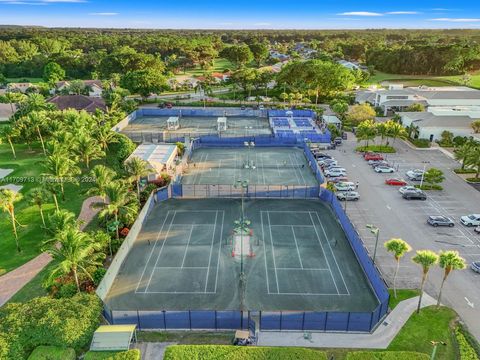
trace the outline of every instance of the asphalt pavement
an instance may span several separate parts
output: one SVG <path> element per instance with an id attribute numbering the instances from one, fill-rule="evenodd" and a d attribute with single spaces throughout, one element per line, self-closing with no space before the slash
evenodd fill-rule
<path id="1" fill-rule="evenodd" d="M 446 250 L 456 250 L 468 261 L 468 267 L 473 260 L 480 260 L 480 235 L 459 223 L 460 216 L 480 212 L 480 193 L 457 176 L 452 170 L 460 165 L 438 150 L 414 150 L 398 139 L 394 145 L 397 150 L 397 154 L 390 154 L 385 157 L 398 171 L 392 174 L 377 174 L 355 150 L 358 143 L 351 137 L 335 150 L 329 151 L 348 172 L 349 181 L 359 182 L 360 201 L 347 203 L 347 213 L 361 236 L 369 252 L 373 256 L 376 237 L 365 225 L 372 224 L 380 229 L 376 258 L 376 263 L 387 282 L 392 285 L 395 263 L 392 255 L 386 252 L 382 244 L 391 238 L 401 238 L 410 244 L 414 250 L 402 258 L 396 286 L 402 288 L 419 288 L 421 275 L 421 268 L 410 260 L 415 254 L 415 250 L 428 249 L 435 251 Z M 451 273 L 446 281 L 441 302 L 456 310 L 476 337 L 480 340 L 480 274 L 475 273 L 469 268 Z M 396 186 L 385 185 L 385 178 L 398 177 L 408 180 L 405 174 L 408 169 L 436 167 L 444 172 L 443 191 L 427 191 L 427 201 L 408 201 L 403 199 Z M 443 275 L 443 269 L 436 266 L 431 269 L 425 290 L 429 294 L 436 299 Z M 426 223 L 428 215 L 446 215 L 456 222 L 454 228 L 440 227 L 434 228 Z M 408 184 L 419 184 L 410 180 Z"/>

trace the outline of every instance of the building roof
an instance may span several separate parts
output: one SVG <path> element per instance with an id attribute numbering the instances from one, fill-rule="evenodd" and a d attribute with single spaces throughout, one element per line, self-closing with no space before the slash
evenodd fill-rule
<path id="1" fill-rule="evenodd" d="M 411 99 L 413 100 L 388 100 L 380 104 L 383 106 L 391 106 L 389 107 L 396 106 L 401 106 L 399 107 L 405 106 L 409 106 L 415 103 L 421 103 L 425 104 L 425 101 L 419 101 L 415 100 Z"/>
<path id="2" fill-rule="evenodd" d="M 160 172 L 168 163 L 173 158 L 176 153 L 176 145 L 166 144 L 140 144 L 134 151 L 127 159 L 125 162 L 128 162 L 131 158 L 136 157 L 141 159 L 147 162 L 156 172 Z"/>
<path id="3" fill-rule="evenodd" d="M 366 91 L 358 91 L 356 94 L 356 102 L 361 103 L 368 102 L 373 103 L 375 100 L 376 96 L 376 92 L 375 92 L 368 90 Z"/>
<path id="4" fill-rule="evenodd" d="M 100 88 L 102 88 L 102 81 L 100 80 L 79 80 L 81 81 L 87 86 L 94 86 L 94 85 Z M 69 86 L 71 82 L 72 81 L 60 81 L 56 83 L 56 87 L 59 88 L 63 87 L 64 86 Z"/>
<path id="5" fill-rule="evenodd" d="M 14 113 L 16 110 L 16 108 L 14 104 L 13 107 L 14 111 L 12 112 L 10 104 L 6 104 L 0 103 L 0 121 L 5 121 L 9 119 Z"/>
<path id="6" fill-rule="evenodd" d="M 74 109 L 79 111 L 84 110 L 90 113 L 94 113 L 98 109 L 105 111 L 106 107 L 105 102 L 100 98 L 94 98 L 82 95 L 57 95 L 47 101 L 54 104 L 60 109 L 58 110 Z"/>
<path id="7" fill-rule="evenodd" d="M 457 100 L 466 99 L 470 100 L 475 99 L 480 99 L 480 91 L 418 91 L 418 95 L 423 97 L 427 99 L 455 99 Z"/>
<path id="8" fill-rule="evenodd" d="M 459 115 L 461 116 L 448 115 L 450 116 L 443 116 L 435 115 L 429 112 L 408 112 L 406 113 L 401 113 L 402 116 L 407 116 L 418 126 L 423 128 L 428 127 L 455 128 L 471 129 L 471 123 L 475 120 L 469 116 Z"/>
<path id="9" fill-rule="evenodd" d="M 89 350 L 98 351 L 104 351 L 127 350 L 130 348 L 130 344 L 135 334 L 136 325 L 102 325 L 95 331 L 93 337 L 91 345 Z"/>
<path id="10" fill-rule="evenodd" d="M 322 119 L 328 124 L 332 123 L 333 124 L 341 124 L 341 122 L 338 118 L 337 116 L 333 115 L 322 115 Z"/>

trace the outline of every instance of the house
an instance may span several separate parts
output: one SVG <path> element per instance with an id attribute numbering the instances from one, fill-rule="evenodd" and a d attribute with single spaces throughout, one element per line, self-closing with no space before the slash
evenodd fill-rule
<path id="1" fill-rule="evenodd" d="M 11 83 L 7 84 L 7 91 L 13 92 L 17 92 L 26 93 L 27 90 L 35 85 L 29 82 L 22 82 L 20 83 Z"/>
<path id="2" fill-rule="evenodd" d="M 12 112 L 12 107 L 10 104 L 6 104 L 0 103 L 0 122 L 8 121 L 11 116 L 15 113 L 16 109 L 15 105 L 13 105 L 13 110 Z"/>
<path id="3" fill-rule="evenodd" d="M 89 96 L 92 97 L 100 97 L 102 96 L 103 88 L 102 81 L 100 80 L 81 80 L 89 90 Z M 67 81 L 60 81 L 55 84 L 55 89 L 52 89 L 51 93 L 53 94 L 56 92 L 60 92 L 64 90 L 69 88 L 71 84 L 71 82 Z"/>
<path id="4" fill-rule="evenodd" d="M 461 86 L 455 87 L 428 87 L 422 86 L 405 88 L 401 85 L 390 85 L 388 89 L 374 89 L 358 92 L 356 95 L 356 103 L 363 103 L 367 102 L 382 109 L 385 116 L 394 111 L 403 111 L 411 105 L 417 103 L 423 104 L 426 108 L 435 107 L 450 107 L 448 108 L 480 106 L 480 91 L 466 87 Z"/>
<path id="5" fill-rule="evenodd" d="M 399 113 L 402 124 L 406 127 L 413 125 L 417 128 L 418 134 L 418 138 L 427 139 L 430 141 L 440 140 L 443 131 L 449 131 L 455 136 L 460 136 L 464 137 L 473 136 L 473 130 L 471 126 L 472 122 L 477 118 L 462 114 L 456 115 L 449 114 L 437 115 L 434 113 L 426 111 L 427 112 L 405 112 Z"/>
<path id="6" fill-rule="evenodd" d="M 223 73 L 215 72 L 211 74 L 212 77 L 221 81 L 222 82 L 229 80 L 231 76 L 231 73 L 229 72 Z"/>
<path id="7" fill-rule="evenodd" d="M 176 145 L 166 144 L 140 144 L 134 151 L 125 161 L 125 164 L 134 157 L 141 159 L 147 162 L 152 173 L 148 178 L 150 180 L 154 180 L 162 173 L 172 170 L 175 164 L 175 159 L 177 156 L 177 149 Z"/>
<path id="8" fill-rule="evenodd" d="M 106 105 L 103 99 L 100 98 L 90 97 L 83 95 L 57 95 L 48 100 L 48 102 L 55 104 L 59 110 L 74 109 L 79 111 L 84 110 L 90 113 L 94 113 L 98 109 L 106 112 Z"/>
<path id="9" fill-rule="evenodd" d="M 270 50 L 270 58 L 272 58 L 281 62 L 286 61 L 290 59 L 290 56 L 287 55 L 274 50 Z"/>

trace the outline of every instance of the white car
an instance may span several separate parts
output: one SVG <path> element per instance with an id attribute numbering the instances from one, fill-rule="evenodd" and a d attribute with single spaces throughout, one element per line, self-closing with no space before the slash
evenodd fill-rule
<path id="1" fill-rule="evenodd" d="M 469 227 L 474 226 L 480 226 L 480 214 L 469 214 L 471 215 L 462 216 L 460 219 L 461 223 Z"/>
<path id="2" fill-rule="evenodd" d="M 478 226 L 473 230 L 478 234 L 480 234 L 480 226 Z"/>
<path id="3" fill-rule="evenodd" d="M 374 171 L 378 173 L 392 173 L 396 170 L 394 168 L 387 166 L 378 166 L 374 168 Z"/>
<path id="4" fill-rule="evenodd" d="M 331 169 L 333 170 L 326 170 L 324 174 L 326 175 L 324 176 L 331 177 L 346 176 L 346 172 L 344 171 L 339 170 L 335 169 Z"/>
<path id="5" fill-rule="evenodd" d="M 411 180 L 419 181 L 422 180 L 423 174 L 424 176 L 424 171 L 419 169 L 413 169 L 415 170 L 410 170 L 406 172 L 406 176 Z"/>
<path id="6" fill-rule="evenodd" d="M 338 182 L 340 183 L 336 183 L 334 186 L 337 191 L 351 191 L 356 189 L 356 187 L 354 183 L 352 182 Z"/>
<path id="7" fill-rule="evenodd" d="M 399 192 L 402 194 L 404 194 L 406 192 L 416 191 L 420 190 L 415 187 L 410 185 L 406 185 L 408 186 L 404 186 L 399 188 Z"/>
<path id="8" fill-rule="evenodd" d="M 340 166 L 329 166 L 331 167 L 326 167 L 325 170 L 335 170 L 342 171 L 346 172 L 346 169 Z"/>
<path id="9" fill-rule="evenodd" d="M 338 200 L 355 201 L 359 200 L 360 196 L 358 192 L 354 191 L 349 191 L 347 192 L 340 192 L 336 194 Z"/>
<path id="10" fill-rule="evenodd" d="M 321 166 L 329 166 L 338 165 L 338 162 L 336 160 L 332 159 L 326 159 L 324 160 L 318 161 L 318 164 Z"/>

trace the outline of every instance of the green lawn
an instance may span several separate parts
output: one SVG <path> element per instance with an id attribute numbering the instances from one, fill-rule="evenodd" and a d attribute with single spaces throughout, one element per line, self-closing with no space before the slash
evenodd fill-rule
<path id="1" fill-rule="evenodd" d="M 419 86 L 423 85 L 428 86 L 442 86 L 463 85 L 461 75 L 449 76 L 439 76 L 417 75 L 389 74 L 390 73 L 377 72 L 368 81 L 368 85 L 379 84 L 384 81 L 388 81 L 390 83 L 400 83 L 406 86 Z M 468 86 L 480 88 L 480 72 L 470 74 L 471 80 Z"/>
<path id="2" fill-rule="evenodd" d="M 436 360 L 448 360 L 455 359 L 455 351 L 453 343 L 452 332 L 451 327 L 457 315 L 452 309 L 445 307 L 441 307 L 438 309 L 434 306 L 430 306 L 422 309 L 419 314 L 415 313 L 411 316 L 400 332 L 394 339 L 387 350 L 396 351 L 413 351 L 422 352 L 428 354 L 432 353 L 432 346 L 431 341 L 442 341 L 447 345 L 438 345 Z"/>
<path id="3" fill-rule="evenodd" d="M 26 82 L 37 83 L 44 82 L 44 79 L 40 78 L 24 77 L 20 77 L 16 78 L 7 78 L 7 81 L 10 82 Z"/>
<path id="4" fill-rule="evenodd" d="M 234 336 L 234 332 L 198 332 L 192 331 L 186 332 L 174 332 L 170 331 L 166 332 L 151 332 L 149 331 L 145 332 L 141 331 L 137 333 L 138 341 L 149 342 L 174 342 L 180 344 L 200 344 L 223 345 L 230 345 Z"/>
<path id="5" fill-rule="evenodd" d="M 221 58 L 214 60 L 214 64 L 212 68 L 205 70 L 203 69 L 198 66 L 197 67 L 193 69 L 187 70 L 185 74 L 182 72 L 176 75 L 201 76 L 207 72 L 220 72 L 220 73 L 227 69 L 231 69 L 232 70 L 234 69 L 234 65 L 229 61 L 225 59 Z"/>
<path id="6" fill-rule="evenodd" d="M 397 292 L 397 298 L 394 297 L 394 294 L 393 289 L 389 289 L 390 297 L 389 303 L 389 307 L 393 310 L 398 304 L 399 302 L 419 295 L 419 290 L 413 289 L 398 289 Z"/>
<path id="7" fill-rule="evenodd" d="M 12 270 L 32 259 L 41 252 L 42 243 L 48 236 L 42 226 L 38 207 L 29 205 L 26 197 L 16 204 L 15 209 L 17 220 L 22 225 L 18 227 L 19 241 L 22 252 L 17 254 L 10 218 L 7 213 L 0 213 L 0 228 L 2 250 L 0 254 L 0 271 L 7 272 Z M 11 181 L 3 180 L 2 185 L 9 183 L 15 183 L 23 186 L 21 192 L 24 196 L 30 189 L 40 186 L 39 178 L 43 170 L 41 163 L 45 159 L 40 146 L 36 143 L 30 151 L 26 145 L 15 145 L 18 160 L 14 160 L 8 144 L 0 144 L 0 168 L 15 170 L 7 176 Z M 65 184 L 65 200 L 59 199 L 60 207 L 79 214 L 83 201 L 87 196 L 83 194 L 89 184 L 84 183 L 79 186 L 74 184 Z M 54 206 L 53 202 L 44 206 L 44 212 L 46 217 L 54 211 Z"/>

